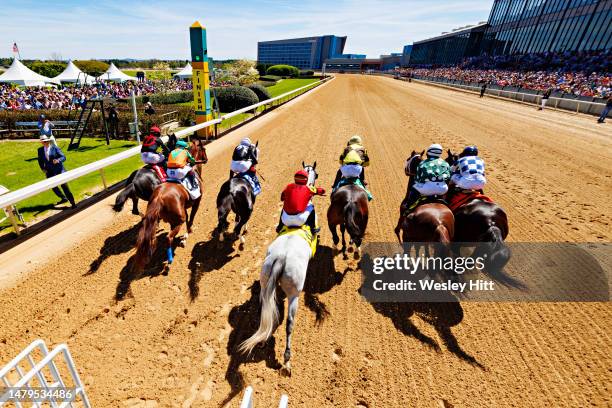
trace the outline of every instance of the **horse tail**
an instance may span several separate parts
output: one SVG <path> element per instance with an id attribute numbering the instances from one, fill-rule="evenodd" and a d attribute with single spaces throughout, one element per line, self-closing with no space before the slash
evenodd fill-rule
<path id="1" fill-rule="evenodd" d="M 149 203 L 143 220 L 143 224 L 139 232 L 136 245 L 136 252 L 135 265 L 138 270 L 142 270 L 152 257 L 155 250 L 156 238 L 156 232 L 159 222 L 160 213 L 163 205 L 162 202 L 162 195 L 159 190 L 156 190 L 152 199 Z"/>
<path id="2" fill-rule="evenodd" d="M 362 232 L 359 223 L 361 220 L 361 213 L 355 208 L 357 203 L 353 202 L 348 202 L 344 208 L 344 218 L 347 230 L 348 230 L 349 234 L 353 239 L 353 240 L 361 238 Z"/>
<path id="3" fill-rule="evenodd" d="M 273 262 L 264 262 L 262 274 L 268 274 L 269 277 L 264 287 L 261 287 L 260 296 L 261 309 L 260 324 L 256 332 L 249 338 L 240 344 L 239 349 L 241 353 L 250 353 L 256 345 L 267 340 L 272 334 L 273 330 L 279 319 L 276 301 L 276 288 L 277 280 L 284 270 L 285 264 L 285 258 L 282 254 L 271 261 Z"/>
<path id="4" fill-rule="evenodd" d="M 125 182 L 125 187 L 123 191 L 117 196 L 115 203 L 112 208 L 116 212 L 122 211 L 124 204 L 130 196 L 131 194 L 135 192 L 133 181 L 137 172 L 137 170 L 131 173 L 131 174 Z"/>
<path id="5" fill-rule="evenodd" d="M 444 243 L 442 244 L 448 245 L 451 241 L 449 232 L 447 228 L 444 224 L 441 223 L 436 227 L 435 232 L 435 237 L 437 238 L 437 242 Z"/>
<path id="6" fill-rule="evenodd" d="M 226 188 L 224 184 L 221 189 L 217 197 L 217 203 L 218 226 L 215 232 L 221 233 L 226 230 L 229 224 L 226 219 L 227 216 L 234 204 L 234 199 L 233 195 L 229 188 Z"/>

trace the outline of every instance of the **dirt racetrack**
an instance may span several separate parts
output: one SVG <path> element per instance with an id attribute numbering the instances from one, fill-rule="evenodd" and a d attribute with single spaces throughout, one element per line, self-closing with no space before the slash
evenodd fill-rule
<path id="1" fill-rule="evenodd" d="M 161 276 L 159 263 L 144 277 L 132 282 L 126 280 L 139 220 L 127 210 L 113 217 L 94 234 L 82 219 L 83 238 L 67 252 L 49 253 L 29 241 L 21 245 L 32 271 L 26 278 L 0 291 L 0 361 L 3 365 L 36 337 L 69 345 L 94 407 L 140 407 L 238 406 L 244 387 L 254 385 L 256 406 L 277 406 L 281 393 L 288 393 L 291 407 L 473 407 L 506 406 L 561 407 L 610 406 L 612 376 L 611 303 L 461 303 L 451 307 L 414 310 L 409 308 L 375 309 L 356 293 L 361 278 L 355 261 L 332 256 L 330 232 L 323 229 L 321 248 L 311 265 L 293 336 L 293 374 L 290 379 L 278 375 L 285 340 L 284 323 L 271 341 L 247 360 L 235 352 L 236 345 L 252 333 L 258 322 L 258 276 L 268 243 L 272 241 L 280 209 L 279 194 L 301 162 L 318 160 L 319 184 L 328 189 L 337 168 L 337 157 L 349 135 L 362 134 L 373 162 L 366 172 L 374 197 L 366 241 L 394 240 L 393 227 L 407 183 L 402 166 L 410 151 L 437 142 L 456 151 L 468 143 L 477 143 L 488 165 L 488 193 L 506 209 L 511 223 L 509 241 L 611 241 L 612 189 L 612 126 L 596 124 L 594 118 L 550 111 L 538 112 L 532 107 L 381 77 L 340 75 L 334 81 L 211 145 L 211 160 L 205 168 L 204 202 L 186 247 L 178 249 L 169 276 Z M 210 239 L 216 220 L 214 198 L 227 173 L 232 144 L 245 135 L 260 141 L 264 193 L 258 198 L 243 252 Z M 0 256 L 0 269 L 16 262 L 8 252 Z M 316 198 L 319 215 L 324 215 L 329 198 Z M 61 230 L 47 240 L 63 242 Z M 115 302 L 116 292 L 127 290 L 125 298 Z M 436 318 L 442 323 L 437 328 L 427 322 Z"/>

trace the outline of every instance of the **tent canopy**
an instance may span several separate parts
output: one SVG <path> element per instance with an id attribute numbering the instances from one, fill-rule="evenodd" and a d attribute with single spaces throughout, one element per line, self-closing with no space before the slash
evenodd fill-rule
<path id="1" fill-rule="evenodd" d="M 97 78 L 99 80 L 108 80 L 118 82 L 122 82 L 131 80 L 133 81 L 137 81 L 137 78 L 128 75 L 119 70 L 112 62 L 111 64 L 105 73 L 104 73 Z"/>
<path id="2" fill-rule="evenodd" d="M 185 79 L 193 77 L 192 76 L 192 68 L 191 64 L 187 63 L 187 64 L 182 70 L 172 76 L 176 77 L 175 78 Z"/>
<path id="3" fill-rule="evenodd" d="M 27 86 L 44 86 L 48 84 L 57 84 L 60 82 L 52 79 L 39 74 L 31 70 L 22 63 L 16 58 L 15 58 L 7 71 L 0 75 L 0 83 L 12 83 Z"/>
<path id="4" fill-rule="evenodd" d="M 81 84 L 85 83 L 89 84 L 94 82 L 95 78 L 86 74 L 79 69 L 72 61 L 69 61 L 68 64 L 63 72 L 57 76 L 52 79 L 56 81 L 61 82 L 77 83 Z"/>

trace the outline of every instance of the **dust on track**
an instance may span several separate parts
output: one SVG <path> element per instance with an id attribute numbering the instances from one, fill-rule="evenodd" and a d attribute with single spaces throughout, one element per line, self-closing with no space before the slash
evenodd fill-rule
<path id="1" fill-rule="evenodd" d="M 253 385 L 259 405 L 276 405 L 282 393 L 288 393 L 293 406 L 475 406 L 605 406 L 610 404 L 611 343 L 608 329 L 612 323 L 610 303 L 465 303 L 426 309 L 408 305 L 387 309 L 375 308 L 357 294 L 360 281 L 356 261 L 333 257 L 329 232 L 324 230 L 320 249 L 310 268 L 293 338 L 293 377 L 284 379 L 278 372 L 285 340 L 284 326 L 276 332 L 273 340 L 246 360 L 234 352 L 235 345 L 252 333 L 258 322 L 258 274 L 280 212 L 279 193 L 302 161 L 318 161 L 319 184 L 328 189 L 337 168 L 337 155 L 350 134 L 362 134 L 373 161 L 366 174 L 374 196 L 366 241 L 394 240 L 393 227 L 406 184 L 402 163 L 411 150 L 436 142 L 457 150 L 467 143 L 477 143 L 488 166 L 488 192 L 508 211 L 512 241 L 611 241 L 612 187 L 610 125 L 597 126 L 592 118 L 547 111 L 418 84 L 408 84 L 388 78 L 344 75 L 289 106 L 279 108 L 272 120 L 257 121 L 232 133 L 232 140 L 247 135 L 261 143 L 264 193 L 257 199 L 244 252 L 214 241 L 210 234 L 216 223 L 215 195 L 226 176 L 232 143 L 223 144 L 205 168 L 203 204 L 186 247 L 178 249 L 169 276 L 160 275 L 160 264 L 154 265 L 143 278 L 129 282 L 128 271 L 139 220 L 126 211 L 95 234 L 31 272 L 26 279 L 0 292 L 0 361 L 7 361 L 38 336 L 52 343 L 68 342 L 94 406 L 237 406 L 245 385 Z M 316 198 L 319 215 L 325 215 L 327 198 Z M 128 291 L 124 299 L 114 301 L 118 288 Z"/>

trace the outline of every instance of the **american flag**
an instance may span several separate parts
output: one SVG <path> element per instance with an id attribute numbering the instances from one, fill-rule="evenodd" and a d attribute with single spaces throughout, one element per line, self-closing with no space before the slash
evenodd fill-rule
<path id="1" fill-rule="evenodd" d="M 14 42 L 13 47 L 13 53 L 18 53 L 19 51 L 18 47 L 16 43 L 17 42 Z"/>

